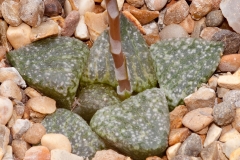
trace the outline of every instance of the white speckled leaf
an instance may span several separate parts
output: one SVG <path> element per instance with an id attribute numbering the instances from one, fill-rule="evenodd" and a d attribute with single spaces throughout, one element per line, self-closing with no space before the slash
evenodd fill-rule
<path id="1" fill-rule="evenodd" d="M 70 109 L 74 99 L 79 83 L 82 72 L 87 60 L 89 54 L 89 50 L 87 46 L 82 42 L 74 38 L 66 37 L 56 37 L 54 38 L 48 38 L 43 40 L 37 41 L 19 49 L 9 52 L 7 55 L 8 60 L 12 66 L 13 66 L 17 69 L 29 86 L 36 89 L 45 95 L 51 97 L 57 101 L 57 106 L 66 108 Z"/>
<path id="2" fill-rule="evenodd" d="M 105 148 L 105 145 L 101 139 L 94 133 L 86 122 L 81 117 L 74 113 L 68 110 L 59 108 L 53 114 L 46 116 L 44 120 L 42 122 L 43 125 L 46 129 L 47 133 L 60 133 L 66 136 L 70 140 L 72 149 L 72 153 L 80 156 L 85 157 L 92 158 L 97 151 Z"/>
<path id="3" fill-rule="evenodd" d="M 184 98 L 193 92 L 196 87 L 199 87 L 200 84 L 206 82 L 216 69 L 220 60 L 220 57 L 223 51 L 223 47 L 222 43 L 218 42 L 208 41 L 202 39 L 184 38 L 178 38 L 176 39 L 171 39 L 159 42 L 151 46 L 150 50 L 152 58 L 154 59 L 154 65 L 159 85 L 164 91 L 167 97 L 168 103 L 171 110 L 178 105 L 182 103 Z"/>
<path id="4" fill-rule="evenodd" d="M 126 56 L 127 60 L 127 64 L 130 74 L 130 81 L 134 92 L 140 92 L 148 88 L 156 87 L 157 81 L 155 75 L 154 69 L 152 63 L 153 63 L 149 52 L 149 49 L 144 39 L 139 31 L 135 27 L 132 23 L 127 20 L 122 14 L 120 19 L 121 25 L 121 35 L 123 51 Z M 109 51 L 108 35 L 108 31 L 104 31 L 98 38 L 94 43 L 93 47 L 91 48 L 90 53 L 88 60 L 88 63 L 81 79 L 81 83 L 86 85 L 86 83 L 103 83 L 108 84 L 114 87 L 116 87 L 118 84 L 115 78 L 114 66 L 114 62 L 111 54 Z"/>
<path id="5" fill-rule="evenodd" d="M 149 156 L 158 155 L 162 154 L 165 150 L 168 144 L 168 137 L 170 125 L 169 120 L 169 113 L 166 99 L 164 94 L 162 90 L 158 88 L 151 88 L 153 89 L 148 89 L 140 93 L 135 96 L 132 96 L 119 104 L 114 105 L 105 107 L 97 111 L 91 120 L 90 123 L 91 128 L 108 144 L 117 148 L 118 150 L 134 159 L 139 160 L 145 160 Z"/>

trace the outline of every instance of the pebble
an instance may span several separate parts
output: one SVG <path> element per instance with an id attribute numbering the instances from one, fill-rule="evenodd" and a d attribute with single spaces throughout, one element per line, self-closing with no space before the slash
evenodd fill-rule
<path id="1" fill-rule="evenodd" d="M 4 125 L 8 124 L 7 123 L 10 119 L 12 115 L 13 111 L 13 105 L 11 101 L 11 100 L 8 99 L 8 98 L 1 96 L 0 97 L 0 124 Z"/>
<path id="2" fill-rule="evenodd" d="M 13 67 L 2 67 L 4 68 L 0 68 L 0 82 L 4 82 L 6 80 L 11 80 L 13 81 L 18 85 L 24 88 L 25 86 L 26 88 L 26 83 L 21 76 L 17 70 Z"/>
<path id="3" fill-rule="evenodd" d="M 147 157 L 146 160 L 163 160 L 164 158 L 163 159 L 159 157 L 155 156 L 151 156 L 153 157 Z M 131 160 L 129 157 L 125 160 Z M 165 159 L 166 159 L 166 158 L 165 157 Z"/>
<path id="4" fill-rule="evenodd" d="M 126 0 L 127 3 L 134 7 L 139 8 L 143 6 L 144 4 L 144 0 Z M 126 4 L 126 3 L 125 2 L 125 4 Z"/>
<path id="5" fill-rule="evenodd" d="M 161 10 L 159 14 L 158 20 L 157 24 L 158 23 L 159 28 L 160 32 L 166 25 L 164 24 L 164 20 L 165 14 L 167 10 L 166 8 L 165 8 Z"/>
<path id="6" fill-rule="evenodd" d="M 47 147 L 43 146 L 34 146 L 32 147 L 26 151 L 25 155 L 23 159 L 24 160 L 49 160 L 51 159 L 51 155 L 50 152 Z"/>
<path id="7" fill-rule="evenodd" d="M 124 3 L 124 0 L 117 0 L 117 3 L 119 11 L 121 11 L 123 7 Z M 105 10 L 106 9 L 106 5 L 104 0 L 102 0 L 101 4 L 101 8 L 102 6 Z"/>
<path id="8" fill-rule="evenodd" d="M 12 48 L 11 43 L 10 45 L 9 40 L 7 36 L 7 32 L 8 28 L 9 28 L 7 23 L 4 21 L 0 19 L 0 36 L 1 44 L 5 47 L 7 51 L 10 51 Z"/>
<path id="9" fill-rule="evenodd" d="M 21 101 L 22 99 L 22 94 L 20 89 L 16 83 L 14 81 L 10 80 L 5 80 L 5 82 L 4 80 L 0 86 L 0 95 L 6 97 L 10 97 L 17 100 Z"/>
<path id="10" fill-rule="evenodd" d="M 222 128 L 219 127 L 213 123 L 209 128 L 206 138 L 204 142 L 204 145 L 202 146 L 206 147 L 215 141 L 219 139 L 217 138 L 219 138 L 221 134 Z"/>
<path id="11" fill-rule="evenodd" d="M 150 23 L 143 26 L 143 27 L 147 36 L 149 34 L 156 35 L 159 33 L 158 26 L 156 22 L 152 22 Z"/>
<path id="12" fill-rule="evenodd" d="M 223 75 L 219 76 L 218 81 L 218 85 L 221 87 L 229 89 L 240 89 L 240 72 L 239 70 L 237 71 L 233 74 L 227 75 Z"/>
<path id="13" fill-rule="evenodd" d="M 178 105 L 180 106 L 175 107 L 173 111 L 171 111 L 169 115 L 170 119 L 170 129 L 175 129 L 180 128 L 184 125 L 182 125 L 182 120 L 184 116 L 188 113 L 187 107 L 183 105 Z"/>
<path id="14" fill-rule="evenodd" d="M 159 34 L 160 34 L 161 41 L 162 40 L 172 38 L 185 37 L 189 37 L 189 36 L 186 30 L 181 26 L 177 24 L 171 24 L 167 26 L 162 29 Z"/>
<path id="15" fill-rule="evenodd" d="M 106 10 L 105 12 L 97 14 L 92 12 L 88 12 L 84 15 L 85 17 L 85 22 L 88 28 L 89 33 L 90 35 L 90 39 L 94 41 L 95 41 L 100 34 L 108 27 L 108 22 L 107 20 L 108 16 Z"/>
<path id="16" fill-rule="evenodd" d="M 204 107 L 206 108 L 200 108 L 193 110 L 189 112 L 184 116 L 182 121 L 183 125 L 192 130 L 196 132 L 201 130 L 206 127 L 213 121 L 213 117 L 212 115 L 213 109 L 209 107 Z"/>
<path id="17" fill-rule="evenodd" d="M 240 159 L 240 148 L 238 148 L 233 151 L 231 153 L 229 157 L 229 160 L 236 160 Z"/>
<path id="18" fill-rule="evenodd" d="M 51 17 L 53 16 L 57 16 L 62 14 L 62 7 L 59 1 L 57 0 L 44 0 L 44 15 L 47 16 Z"/>
<path id="19" fill-rule="evenodd" d="M 224 54 L 230 54 L 237 53 L 240 47 L 240 35 L 236 33 L 229 30 L 223 29 L 219 31 L 214 34 L 211 40 L 216 41 L 220 41 L 224 43 Z"/>
<path id="20" fill-rule="evenodd" d="M 239 133 L 240 131 L 240 108 L 236 108 L 236 112 L 234 120 L 232 123 L 232 125 Z"/>
<path id="21" fill-rule="evenodd" d="M 227 159 L 222 151 L 222 148 L 220 142 L 215 141 L 206 147 L 204 147 L 200 154 L 201 158 L 204 160 L 227 160 Z"/>
<path id="22" fill-rule="evenodd" d="M 174 145 L 174 144 L 183 142 L 191 133 L 188 128 L 178 128 L 176 129 L 171 129 L 169 135 L 168 141 L 169 145 L 170 146 Z"/>
<path id="23" fill-rule="evenodd" d="M 225 72 L 233 72 L 237 71 L 240 67 L 240 54 L 228 54 L 230 55 L 226 55 L 222 56 L 218 67 L 220 71 Z"/>
<path id="24" fill-rule="evenodd" d="M 116 160 L 114 159 L 119 160 L 127 160 L 128 157 L 125 156 L 120 154 L 113 150 L 109 149 L 110 150 L 105 150 L 97 151 L 95 155 L 92 160 L 104 160 L 108 159 L 111 160 L 109 159 Z"/>
<path id="25" fill-rule="evenodd" d="M 19 26 L 15 27 L 11 27 L 10 25 L 7 31 L 7 37 L 10 43 L 13 47 L 15 49 L 17 49 L 31 43 L 30 35 L 31 33 L 31 27 L 28 25 L 24 23 L 21 23 Z"/>
<path id="26" fill-rule="evenodd" d="M 222 24 L 222 23 L 224 19 L 223 15 L 222 14 L 221 10 L 214 10 L 210 12 L 209 12 L 206 17 L 206 26 L 209 27 L 216 27 Z"/>
<path id="27" fill-rule="evenodd" d="M 194 133 L 192 133 L 182 144 L 179 149 L 177 153 L 177 155 L 181 155 L 192 156 L 196 157 L 200 153 L 203 148 L 200 136 Z"/>
<path id="28" fill-rule="evenodd" d="M 33 110 L 34 111 L 38 112 L 42 114 L 50 114 L 54 112 L 55 112 L 56 108 L 56 101 L 54 99 L 44 96 L 40 96 L 42 97 L 36 97 L 32 98 L 27 101 L 26 106 Z"/>
<path id="29" fill-rule="evenodd" d="M 175 156 L 172 160 L 193 160 L 192 157 L 185 155 L 179 155 Z"/>
<path id="30" fill-rule="evenodd" d="M 234 128 L 232 128 L 232 129 L 228 131 L 220 136 L 219 141 L 224 142 L 224 143 L 231 139 L 235 139 L 236 138 L 240 139 L 240 133 Z"/>
<path id="31" fill-rule="evenodd" d="M 208 81 L 208 86 L 215 91 L 216 91 L 217 87 L 217 83 L 218 77 L 214 75 L 212 75 Z"/>
<path id="32" fill-rule="evenodd" d="M 54 149 L 59 149 L 68 151 L 70 154 L 72 149 L 71 147 L 71 143 L 67 137 L 62 134 L 50 133 L 47 134 L 43 135 L 41 140 L 41 144 L 49 149 L 50 151 Z"/>
<path id="33" fill-rule="evenodd" d="M 236 106 L 236 101 L 237 103 L 240 99 L 240 90 L 230 90 L 230 91 L 226 93 L 223 97 L 223 101 L 226 101 L 232 104 L 235 104 Z"/>
<path id="34" fill-rule="evenodd" d="M 225 94 L 230 90 L 225 88 L 219 87 L 217 87 L 217 92 L 216 90 L 218 97 L 219 98 L 223 98 Z"/>
<path id="35" fill-rule="evenodd" d="M 195 21 L 195 23 L 193 31 L 191 35 L 192 38 L 199 38 L 202 31 L 206 26 L 206 22 L 205 24 L 206 19 L 204 16 L 203 18 L 197 21 Z"/>
<path id="36" fill-rule="evenodd" d="M 34 89 L 30 87 L 27 87 L 24 91 L 24 92 L 27 96 L 31 98 L 36 97 L 38 97 L 43 96 L 41 94 Z"/>
<path id="37" fill-rule="evenodd" d="M 232 104 L 229 103 L 225 101 L 224 101 L 220 103 L 215 105 L 213 109 L 213 115 L 214 121 L 216 124 L 221 126 L 230 124 L 234 120 L 235 114 L 235 110 Z"/>
<path id="38" fill-rule="evenodd" d="M 0 61 L 4 59 L 6 55 L 6 48 L 2 46 L 0 46 Z"/>
<path id="39" fill-rule="evenodd" d="M 216 95 L 214 90 L 210 88 L 204 87 L 200 87 L 195 93 L 191 94 L 185 98 L 184 97 L 184 102 L 189 111 L 199 108 L 209 107 L 213 108 L 215 101 Z"/>
<path id="40" fill-rule="evenodd" d="M 177 24 L 181 22 L 188 16 L 189 12 L 189 6 L 185 0 L 181 0 L 179 1 L 178 1 L 174 4 L 168 7 L 166 13 L 165 12 L 164 22 L 166 25 L 175 24 Z"/>
<path id="41" fill-rule="evenodd" d="M 67 160 L 84 160 L 84 158 L 82 157 L 80 157 L 74 154 L 69 153 L 68 151 L 58 149 L 54 149 L 50 151 L 51 155 L 51 160 L 64 160 L 62 159 Z"/>
<path id="42" fill-rule="evenodd" d="M 9 142 L 10 130 L 5 126 L 1 124 L 0 125 L 0 159 L 2 159 L 4 155 L 7 151 L 7 146 Z"/>
<path id="43" fill-rule="evenodd" d="M 81 40 L 89 40 L 90 38 L 90 37 L 87 26 L 85 22 L 85 18 L 84 16 L 80 16 L 80 19 L 77 26 L 75 31 L 74 34 L 75 37 L 80 39 Z"/>
<path id="44" fill-rule="evenodd" d="M 189 14 L 179 25 L 181 25 L 187 32 L 187 33 L 191 34 L 193 32 L 194 28 L 195 22 L 191 17 Z"/>
<path id="45" fill-rule="evenodd" d="M 211 40 L 214 34 L 221 30 L 220 28 L 216 27 L 207 27 L 203 29 L 200 34 L 200 37 L 206 40 Z"/>
<path id="46" fill-rule="evenodd" d="M 213 9 L 211 10 L 216 10 L 220 9 L 220 4 L 222 0 L 212 0 Z"/>
<path id="47" fill-rule="evenodd" d="M 143 25 L 147 24 L 151 22 L 159 16 L 159 11 L 152 11 L 140 9 L 134 7 L 126 3 L 124 3 L 123 8 L 123 10 L 127 10 L 128 11 Z"/>
<path id="48" fill-rule="evenodd" d="M 12 146 L 8 145 L 7 148 L 6 152 L 3 157 L 2 160 L 13 160 L 14 159 L 12 150 Z"/>
<path id="49" fill-rule="evenodd" d="M 80 14 L 80 16 L 84 15 L 83 16 L 87 13 L 85 12 L 91 12 L 93 11 L 95 7 L 95 3 L 94 0 L 76 0 L 73 2 L 77 2 L 75 4 L 78 9 L 78 10 Z"/>
<path id="50" fill-rule="evenodd" d="M 207 134 L 208 130 L 209 130 L 209 126 L 208 126 L 204 128 L 203 129 L 197 132 L 196 133 L 200 135 L 204 135 Z"/>
<path id="51" fill-rule="evenodd" d="M 17 104 L 14 104 L 13 108 L 13 112 L 11 117 L 7 124 L 8 128 L 11 128 L 15 123 L 17 119 L 21 119 L 23 116 L 25 110 L 25 106 L 22 102 L 18 101 L 19 102 L 14 101 L 16 102 L 13 102 Z"/>
<path id="52" fill-rule="evenodd" d="M 46 114 L 44 114 L 34 111 L 31 109 L 29 109 L 29 117 L 32 122 L 39 123 L 46 117 Z M 28 108 L 27 106 L 26 108 Z"/>
<path id="53" fill-rule="evenodd" d="M 150 46 L 153 44 L 158 43 L 156 42 L 160 41 L 160 37 L 159 34 L 147 34 L 142 36 L 144 37 L 144 38 L 147 44 Z"/>
<path id="54" fill-rule="evenodd" d="M 13 155 L 14 153 L 15 158 L 22 159 L 24 158 L 25 153 L 31 146 L 23 140 L 19 139 L 20 140 L 13 140 L 12 143 Z"/>
<path id="55" fill-rule="evenodd" d="M 223 0 L 225 1 L 221 1 L 220 6 L 222 13 L 227 20 L 230 26 L 238 33 L 240 33 L 240 24 L 239 20 L 240 16 L 239 9 L 240 9 L 239 2 L 238 0 Z"/>
<path id="56" fill-rule="evenodd" d="M 64 6 L 64 4 L 66 0 L 58 0 L 60 3 L 63 8 Z"/>
<path id="57" fill-rule="evenodd" d="M 181 143 L 177 143 L 167 148 L 166 153 L 168 160 L 171 160 L 176 156 L 177 152 L 181 145 Z"/>
<path id="58" fill-rule="evenodd" d="M 19 2 L 11 0 L 6 0 L 2 2 L 1 9 L 2 15 L 4 19 L 9 25 L 13 26 L 17 26 L 21 24 L 22 22 L 21 18 L 19 16 L 20 12 L 19 8 L 20 8 Z"/>
<path id="59" fill-rule="evenodd" d="M 69 37 L 73 35 L 75 31 L 80 19 L 80 15 L 78 11 L 71 11 L 65 19 L 64 25 L 62 29 L 61 34 L 63 36 L 69 36 Z"/>
<path id="60" fill-rule="evenodd" d="M 44 2 L 41 0 L 21 0 L 20 3 L 20 18 L 27 24 L 33 27 L 37 27 L 42 21 L 44 13 Z"/>
<path id="61" fill-rule="evenodd" d="M 229 158 L 231 153 L 235 150 L 239 148 L 240 148 L 240 139 L 238 138 L 233 138 L 235 139 L 231 139 L 229 140 L 224 143 L 222 149 L 223 147 L 223 151 L 224 153 L 227 157 L 228 158 Z"/>
<path id="62" fill-rule="evenodd" d="M 46 134 L 46 130 L 44 126 L 40 123 L 33 123 L 33 125 L 28 129 L 26 133 L 24 133 L 23 138 L 26 142 L 32 144 L 36 144 L 40 143 L 41 140 L 43 136 L 44 135 Z"/>
<path id="63" fill-rule="evenodd" d="M 149 10 L 153 10 L 160 11 L 166 4 L 168 0 L 145 0 L 145 3 Z"/>
<path id="64" fill-rule="evenodd" d="M 206 15 L 211 11 L 213 7 L 212 5 L 212 1 L 210 0 L 192 0 L 192 3 L 190 5 L 189 11 L 191 15 L 194 20 L 199 20 Z"/>
<path id="65" fill-rule="evenodd" d="M 21 138 L 24 133 L 30 128 L 30 121 L 27 119 L 17 119 L 11 129 L 11 134 L 12 132 L 13 139 L 17 139 Z"/>
<path id="66" fill-rule="evenodd" d="M 30 39 L 32 42 L 35 41 L 45 38 L 52 36 L 56 36 L 58 35 L 60 31 L 59 32 L 59 27 L 57 23 L 55 21 L 51 20 L 47 20 L 46 22 L 42 22 L 39 26 L 35 27 L 32 28 L 30 36 Z"/>

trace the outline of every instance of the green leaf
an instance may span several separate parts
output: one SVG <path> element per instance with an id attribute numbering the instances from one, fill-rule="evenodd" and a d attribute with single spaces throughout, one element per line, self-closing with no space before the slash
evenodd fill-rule
<path id="1" fill-rule="evenodd" d="M 92 158 L 97 151 L 100 150 L 105 149 L 105 145 L 101 139 L 94 133 L 86 122 L 81 117 L 74 113 L 68 110 L 59 108 L 56 112 L 50 115 L 46 116 L 42 123 L 45 128 L 47 133 L 60 133 L 66 136 L 70 140 L 73 154 L 84 157 Z"/>
<path id="2" fill-rule="evenodd" d="M 89 50 L 87 46 L 81 41 L 74 38 L 66 37 L 56 37 L 54 38 L 48 38 L 43 40 L 37 41 L 19 49 L 12 51 L 7 54 L 7 58 L 11 65 L 15 67 L 19 72 L 23 78 L 30 87 L 34 88 L 45 95 L 51 97 L 57 101 L 57 106 L 66 108 L 70 109 L 74 99 L 79 83 L 81 75 L 89 54 Z"/>
<path id="3" fill-rule="evenodd" d="M 148 88 L 156 87 L 157 81 L 155 75 L 154 69 L 152 64 L 153 62 L 150 55 L 148 47 L 144 39 L 139 31 L 135 27 L 132 23 L 127 20 L 122 14 L 120 19 L 121 25 L 121 35 L 123 51 L 126 56 L 128 69 L 129 69 L 130 79 L 133 91 L 140 92 Z M 114 87 L 116 87 L 118 84 L 115 78 L 114 66 L 114 62 L 111 54 L 109 51 L 108 35 L 108 31 L 104 31 L 98 38 L 94 43 L 91 49 L 88 61 L 88 65 L 86 67 L 81 80 L 81 84 L 85 85 L 89 83 L 103 83 L 108 84 Z"/>
<path id="4" fill-rule="evenodd" d="M 91 128 L 104 140 L 104 142 L 110 146 L 112 146 L 124 154 L 129 156 L 134 159 L 139 160 L 145 160 L 149 156 L 153 156 L 160 155 L 164 152 L 168 145 L 168 137 L 170 125 L 169 118 L 169 113 L 168 108 L 167 101 L 164 94 L 162 90 L 158 88 L 152 88 L 144 91 L 123 101 L 122 103 L 111 106 L 105 107 L 97 111 L 91 120 L 90 123 Z"/>
<path id="5" fill-rule="evenodd" d="M 206 82 L 216 69 L 220 60 L 220 57 L 223 51 L 223 47 L 222 43 L 218 42 L 208 41 L 202 39 L 184 38 L 178 38 L 176 39 L 172 39 L 161 41 L 151 46 L 150 51 L 153 59 L 157 77 L 159 85 L 164 91 L 167 97 L 170 110 L 174 109 L 178 105 L 183 103 L 183 98 L 184 98 L 193 92 L 195 88 L 200 86 L 200 84 Z"/>

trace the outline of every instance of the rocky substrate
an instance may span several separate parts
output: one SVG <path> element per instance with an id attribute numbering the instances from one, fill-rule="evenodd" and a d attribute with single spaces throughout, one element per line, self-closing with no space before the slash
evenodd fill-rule
<path id="1" fill-rule="evenodd" d="M 184 105 L 174 106 L 172 111 L 168 114 L 166 101 L 161 89 L 154 88 L 146 90 L 140 93 L 133 98 L 121 103 L 121 109 L 115 109 L 107 108 L 102 110 L 95 115 L 90 125 L 85 120 L 89 121 L 94 113 L 85 114 L 86 110 L 94 108 L 96 104 L 100 104 L 100 109 L 107 105 L 118 105 L 120 100 L 112 88 L 101 86 L 97 94 L 104 93 L 104 99 L 92 98 L 93 103 L 80 113 L 84 119 L 68 110 L 57 108 L 56 100 L 28 86 L 25 81 L 16 69 L 10 65 L 6 58 L 7 53 L 48 37 L 74 37 L 83 42 L 90 48 L 108 26 L 107 14 L 104 0 L 99 0 L 1 0 L 0 36 L 1 40 L 0 55 L 0 160 L 62 160 L 66 159 L 77 160 L 91 159 L 96 160 L 122 160 L 141 159 L 146 156 L 151 148 L 151 155 L 147 156 L 146 160 L 207 160 L 224 159 L 236 160 L 240 158 L 240 69 L 240 49 L 240 27 L 239 20 L 240 16 L 238 0 L 125 0 L 118 0 L 119 10 L 137 27 L 149 46 L 159 41 L 179 37 L 190 37 L 213 41 L 221 41 L 224 45 L 224 50 L 219 64 L 213 75 L 193 93 L 184 98 Z M 90 87 L 76 99 L 75 107 L 88 102 L 80 100 L 87 94 L 91 95 L 95 91 Z M 114 143 L 114 147 L 108 147 L 96 133 Z M 129 115 L 129 110 L 134 111 L 137 115 Z M 79 108 L 70 108 L 77 113 Z M 142 110 L 140 106 L 145 106 L 148 110 Z M 134 129 L 124 128 L 124 126 L 136 128 Z M 118 117 L 123 121 L 119 124 Z M 136 100 L 138 105 L 132 105 Z M 120 131 L 116 125 L 121 125 Z M 141 132 L 143 127 L 147 132 Z M 107 99 L 111 99 L 111 103 L 108 103 Z M 139 141 L 144 143 L 136 145 Z M 109 125 L 108 121 L 114 122 Z M 159 151 L 164 154 L 158 155 Z M 71 40 L 67 39 L 69 45 Z M 112 130 L 114 134 L 107 131 Z M 36 66 L 31 67 L 37 70 Z"/>

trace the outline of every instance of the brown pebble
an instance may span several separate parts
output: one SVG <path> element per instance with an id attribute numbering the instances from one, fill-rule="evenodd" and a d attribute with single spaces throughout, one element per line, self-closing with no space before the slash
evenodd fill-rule
<path id="1" fill-rule="evenodd" d="M 220 59 L 220 63 L 218 67 L 221 71 L 226 72 L 233 72 L 237 71 L 240 66 L 240 54 L 228 54 L 230 55 L 226 55 L 222 56 L 221 61 Z"/>
<path id="2" fill-rule="evenodd" d="M 31 144 L 38 144 L 40 142 L 43 135 L 46 134 L 46 130 L 44 126 L 40 123 L 34 123 L 27 131 L 23 136 L 23 139 L 27 142 Z"/>
<path id="3" fill-rule="evenodd" d="M 182 127 L 182 120 L 184 116 L 188 111 L 186 106 L 182 105 L 179 106 L 178 106 L 171 112 L 170 113 L 170 129 L 173 129 Z"/>
<path id="4" fill-rule="evenodd" d="M 13 154 L 15 155 L 15 158 L 23 159 L 26 151 L 31 147 L 28 143 L 22 140 L 13 140 L 12 143 Z"/>
<path id="5" fill-rule="evenodd" d="M 65 21 L 64 25 L 62 29 L 61 35 L 64 36 L 72 36 L 74 33 L 76 29 L 78 23 L 80 19 L 80 15 L 78 11 L 71 11 L 66 18 Z"/>
<path id="6" fill-rule="evenodd" d="M 32 147 L 26 151 L 25 155 L 23 160 L 50 160 L 51 158 L 50 152 L 48 148 L 43 146 L 34 146 Z"/>
<path id="7" fill-rule="evenodd" d="M 62 7 L 59 1 L 57 0 L 44 0 L 44 4 L 45 8 L 44 15 L 47 16 L 51 17 L 54 16 L 61 15 L 62 11 Z"/>

